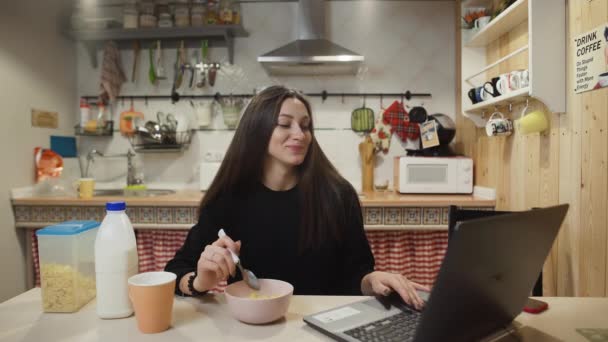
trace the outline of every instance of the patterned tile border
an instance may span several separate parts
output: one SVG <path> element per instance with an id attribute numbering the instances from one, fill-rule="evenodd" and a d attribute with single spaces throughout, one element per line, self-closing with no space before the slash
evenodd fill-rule
<path id="1" fill-rule="evenodd" d="M 448 207 L 363 207 L 364 222 L 365 226 L 392 226 L 396 227 L 403 226 L 448 226 Z M 85 206 L 81 207 L 63 206 L 14 206 L 15 223 L 58 222 L 69 220 L 92 220 L 101 221 L 105 215 L 105 208 L 101 206 Z M 171 207 L 136 206 L 127 208 L 127 213 L 133 224 L 194 224 L 199 220 L 198 207 Z M 465 209 L 492 210 L 492 207 L 461 207 Z"/>
<path id="2" fill-rule="evenodd" d="M 422 208 L 417 208 L 407 207 L 409 208 L 404 208 L 404 218 L 403 220 L 404 224 L 411 225 L 420 225 L 422 221 Z"/>
<path id="3" fill-rule="evenodd" d="M 384 223 L 387 225 L 401 225 L 402 223 L 402 208 L 384 208 Z"/>
<path id="4" fill-rule="evenodd" d="M 364 209 L 364 224 L 367 225 L 379 225 L 383 223 L 383 208 L 379 207 L 369 207 Z"/>
<path id="5" fill-rule="evenodd" d="M 440 225 L 441 223 L 441 218 L 442 208 L 424 208 L 423 211 L 423 225 Z"/>

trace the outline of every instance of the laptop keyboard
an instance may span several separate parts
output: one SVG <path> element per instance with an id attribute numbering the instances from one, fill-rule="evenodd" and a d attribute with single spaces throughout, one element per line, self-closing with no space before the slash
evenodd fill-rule
<path id="1" fill-rule="evenodd" d="M 344 332 L 343 333 L 363 342 L 373 342 L 396 341 L 402 342 L 407 341 L 413 341 L 415 330 L 421 316 L 421 313 L 405 309 L 405 310 L 393 316 L 376 321 L 367 324 Z"/>

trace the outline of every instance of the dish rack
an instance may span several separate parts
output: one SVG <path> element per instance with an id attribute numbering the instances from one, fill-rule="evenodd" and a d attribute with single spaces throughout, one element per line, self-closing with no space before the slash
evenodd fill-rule
<path id="1" fill-rule="evenodd" d="M 143 132 L 137 132 L 133 136 L 129 137 L 129 141 L 133 149 L 137 152 L 180 152 L 188 148 L 191 142 L 194 131 L 189 129 L 188 131 L 174 132 L 165 132 L 157 134 L 151 134 Z"/>
<path id="2" fill-rule="evenodd" d="M 74 128 L 75 130 L 75 135 L 82 136 L 113 136 L 113 121 L 105 121 L 104 125 L 95 127 L 87 128 L 77 124 Z"/>

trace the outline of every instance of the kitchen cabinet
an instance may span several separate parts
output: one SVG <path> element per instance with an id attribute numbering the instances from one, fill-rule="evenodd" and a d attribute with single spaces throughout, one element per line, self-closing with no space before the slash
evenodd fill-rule
<path id="1" fill-rule="evenodd" d="M 70 30 L 66 34 L 74 40 L 82 42 L 88 51 L 93 67 L 97 67 L 97 49 L 103 41 L 113 40 L 117 42 L 141 40 L 162 40 L 163 42 L 176 42 L 181 40 L 190 41 L 196 41 L 195 46 L 200 46 L 200 40 L 209 40 L 210 47 L 223 46 L 227 48 L 230 63 L 234 62 L 234 37 L 246 37 L 249 35 L 242 25 L 207 25 L 202 27 L 182 27 L 160 28 L 142 28 L 130 29 L 118 28 L 104 29 Z"/>
<path id="2" fill-rule="evenodd" d="M 455 205 L 463 208 L 494 209 L 495 201 L 467 195 L 403 195 L 388 191 L 361 194 L 364 227 L 376 261 L 377 270 L 404 274 L 414 281 L 430 286 L 434 282 L 447 247 L 448 206 Z M 140 272 L 161 270 L 182 244 L 189 230 L 198 221 L 198 206 L 203 194 L 199 191 L 185 190 L 170 195 L 138 198 L 127 198 L 127 213 L 135 229 L 138 247 Z M 118 197 L 97 197 L 87 200 L 67 198 L 28 198 L 12 199 L 16 228 L 27 229 L 28 249 L 29 285 L 38 284 L 38 250 L 34 231 L 51 224 L 68 220 L 102 220 L 105 214 L 104 203 Z"/>
<path id="3" fill-rule="evenodd" d="M 463 97 L 463 115 L 473 121 L 477 127 L 484 127 L 490 115 L 497 107 L 508 106 L 526 101 L 529 97 L 543 102 L 551 112 L 564 113 L 566 108 L 566 34 L 565 0 L 518 0 L 477 32 L 473 34 L 463 34 L 463 56 L 462 60 L 463 80 L 463 94 L 471 88 L 482 85 L 492 77 L 486 77 L 492 72 L 517 56 L 527 54 L 527 67 L 529 71 L 529 85 L 507 93 L 472 105 L 468 98 Z M 493 63 L 486 65 L 487 47 L 509 34 L 525 22 L 527 27 L 527 38 L 525 42 L 504 53 Z M 471 6 L 470 2 L 464 2 L 464 6 Z M 473 56 L 465 59 L 464 55 Z"/>

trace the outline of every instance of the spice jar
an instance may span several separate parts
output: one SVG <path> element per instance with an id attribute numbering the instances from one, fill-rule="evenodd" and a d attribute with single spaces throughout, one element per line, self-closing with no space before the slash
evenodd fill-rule
<path id="1" fill-rule="evenodd" d="M 167 13 L 163 13 L 159 15 L 158 27 L 165 27 L 163 28 L 171 27 L 173 26 L 172 17 L 171 19 L 171 14 Z"/>
<path id="2" fill-rule="evenodd" d="M 220 23 L 229 25 L 233 23 L 233 15 L 231 7 L 231 2 L 233 1 L 227 0 L 223 0 L 220 2 L 220 6 L 219 13 Z"/>
<path id="3" fill-rule="evenodd" d="M 174 12 L 175 20 L 175 26 L 178 27 L 185 27 L 190 26 L 190 13 L 187 1 L 181 0 L 183 1 L 178 1 L 175 6 Z"/>
<path id="4" fill-rule="evenodd" d="M 232 13 L 232 22 L 234 25 L 238 25 L 241 24 L 241 8 L 240 3 L 236 1 L 232 1 L 231 7 Z"/>
<path id="5" fill-rule="evenodd" d="M 191 11 L 191 26 L 198 27 L 203 26 L 205 23 L 206 11 L 206 3 L 202 0 L 194 0 L 192 4 Z"/>
<path id="6" fill-rule="evenodd" d="M 210 25 L 214 25 L 219 24 L 219 4 L 217 0 L 208 0 L 207 4 L 206 23 Z"/>
<path id="7" fill-rule="evenodd" d="M 157 2 L 155 8 L 156 13 L 160 20 L 161 15 L 165 15 L 166 18 L 167 13 L 168 14 L 170 15 L 170 11 L 169 6 L 167 0 L 157 0 Z"/>
<path id="8" fill-rule="evenodd" d="M 139 17 L 137 8 L 135 4 L 126 4 L 123 9 L 123 28 L 138 28 L 138 19 Z"/>

